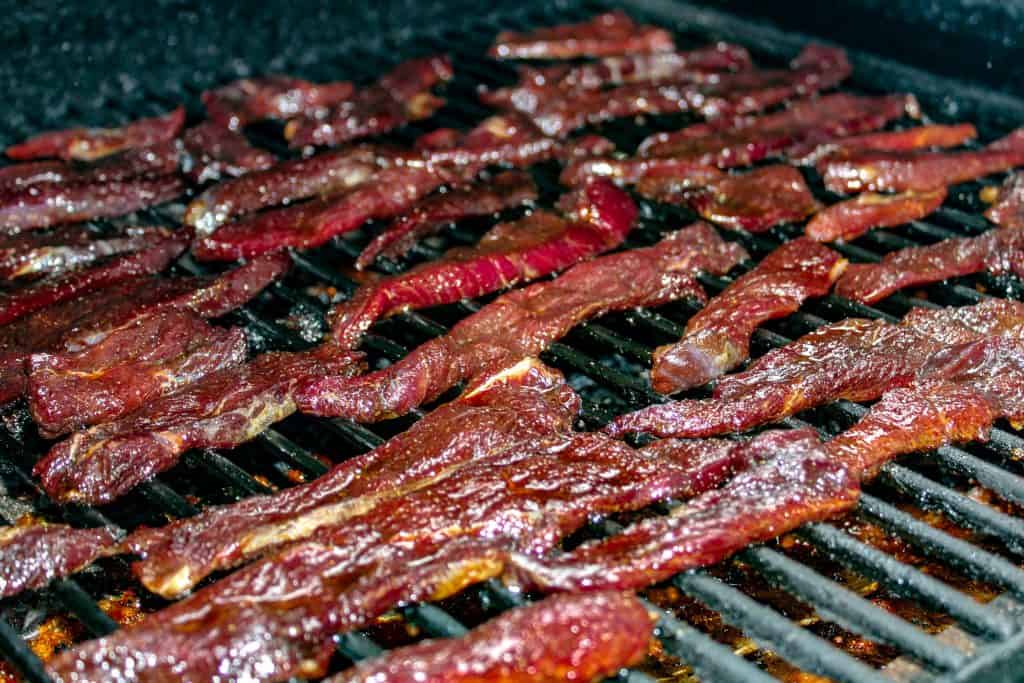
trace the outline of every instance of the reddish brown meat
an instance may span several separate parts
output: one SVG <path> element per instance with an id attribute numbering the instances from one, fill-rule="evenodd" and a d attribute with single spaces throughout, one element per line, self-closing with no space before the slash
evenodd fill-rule
<path id="1" fill-rule="evenodd" d="M 459 638 L 448 640 L 429 640 L 388 652 L 329 679 L 329 683 L 365 683 L 374 682 L 413 683 L 427 680 L 439 683 L 542 683 L 558 680 L 598 681 L 644 659 L 651 640 L 652 618 L 637 598 L 628 594 L 611 592 L 586 595 L 566 595 L 554 596 L 532 605 L 507 612 Z"/>
<path id="2" fill-rule="evenodd" d="M 976 179 L 990 174 L 1008 170 L 1024 163 L 1024 129 L 1020 129 L 980 150 L 959 152 L 903 151 L 855 151 L 847 155 L 827 156 L 816 164 L 828 190 L 839 193 L 851 193 L 863 191 L 923 191 Z"/>
<path id="3" fill-rule="evenodd" d="M 852 264 L 837 284 L 836 294 L 867 303 L 873 303 L 905 288 L 938 282 L 948 278 L 986 271 L 991 273 L 1024 275 L 1024 230 L 994 230 L 972 238 L 951 238 L 928 246 L 908 248 L 887 254 L 878 264 Z"/>
<path id="4" fill-rule="evenodd" d="M 35 353 L 27 359 L 29 409 L 44 438 L 52 438 L 96 424 L 119 419 L 149 402 L 214 372 L 239 365 L 245 361 L 247 349 L 245 334 L 241 328 L 228 329 L 211 327 L 204 320 L 188 310 L 169 308 L 141 318 L 112 332 L 101 341 L 77 353 Z"/>
<path id="5" fill-rule="evenodd" d="M 1024 173 L 1014 173 L 1009 176 L 1003 184 L 998 193 L 995 203 L 985 211 L 985 216 L 994 223 L 1004 228 L 1019 229 L 1024 228 Z"/>
<path id="6" fill-rule="evenodd" d="M 607 177 L 621 184 L 635 184 L 639 193 L 646 196 L 663 200 L 682 197 L 686 191 L 709 184 L 724 177 L 717 168 L 689 160 L 672 158 L 633 158 L 593 157 L 571 163 L 564 169 L 560 177 L 561 184 L 572 186 L 586 182 L 589 177 Z"/>
<path id="7" fill-rule="evenodd" d="M 507 31 L 501 32 L 488 52 L 489 56 L 501 59 L 561 59 L 584 56 L 601 56 L 670 51 L 674 49 L 674 42 L 669 32 L 657 27 L 637 24 L 623 12 L 615 11 L 597 15 L 585 22 L 536 29 L 523 33 Z"/>
<path id="8" fill-rule="evenodd" d="M 358 89 L 352 96 L 338 103 L 321 117 L 303 116 L 290 120 L 284 134 L 293 148 L 309 145 L 337 145 L 363 137 L 385 133 L 408 122 L 426 118 L 443 105 L 445 101 L 430 94 L 430 88 L 453 77 L 451 62 L 446 56 L 435 56 L 427 58 L 414 59 L 401 63 L 370 86 Z"/>
<path id="9" fill-rule="evenodd" d="M 162 236 L 144 249 L 131 254 L 114 256 L 106 262 L 91 268 L 62 275 L 0 294 L 0 325 L 4 325 L 35 311 L 129 279 L 164 270 L 187 247 L 190 236 L 187 231 L 179 231 Z"/>
<path id="10" fill-rule="evenodd" d="M 865 401 L 877 399 L 887 390 L 911 383 L 930 355 L 947 346 L 995 335 L 1018 339 L 1024 332 L 1024 303 L 990 299 L 978 305 L 960 308 L 914 309 L 899 324 L 853 318 L 819 328 L 784 347 L 769 352 L 743 372 L 721 378 L 710 400 L 685 400 L 652 406 L 613 420 L 606 429 L 611 433 L 645 432 L 661 436 L 694 437 L 744 431 L 838 399 Z"/>
<path id="11" fill-rule="evenodd" d="M 126 149 L 146 147 L 174 139 L 182 128 L 185 118 L 184 107 L 178 107 L 166 115 L 138 120 L 117 128 L 79 128 L 43 133 L 6 149 L 6 154 L 14 160 L 28 160 L 52 157 L 68 160 L 92 161 Z"/>
<path id="12" fill-rule="evenodd" d="M 253 438 L 268 426 L 295 412 L 294 390 L 298 385 L 323 376 L 347 377 L 360 369 L 357 355 L 318 350 L 298 353 L 266 353 L 239 367 L 225 369 L 208 375 L 201 380 L 149 402 L 139 410 L 116 421 L 95 426 L 55 445 L 33 469 L 50 497 L 62 502 L 78 501 L 96 504 L 112 501 L 136 485 L 173 466 L 189 448 L 230 448 Z"/>
<path id="13" fill-rule="evenodd" d="M 637 208 L 627 194 L 605 181 L 597 181 L 562 197 L 563 216 L 539 210 L 516 222 L 499 224 L 486 233 L 476 246 L 452 248 L 441 259 L 420 265 L 409 271 L 365 285 L 348 301 L 342 303 L 330 313 L 333 340 L 344 348 L 353 348 L 366 330 L 375 320 L 401 310 L 417 309 L 476 297 L 553 273 L 621 244 L 636 222 Z"/>
<path id="14" fill-rule="evenodd" d="M 35 524 L 0 527 L 0 555 L 4 559 L 0 564 L 0 598 L 11 596 L 25 590 L 44 587 L 52 580 L 78 571 L 96 559 L 111 552 L 118 538 L 107 528 L 76 529 L 62 524 Z"/>
<path id="15" fill-rule="evenodd" d="M 216 122 L 204 122 L 185 131 L 182 139 L 187 157 L 185 168 L 187 174 L 193 182 L 199 184 L 228 177 L 238 177 L 253 171 L 267 169 L 275 163 L 276 157 L 271 153 L 252 146 L 243 135 Z"/>
<path id="16" fill-rule="evenodd" d="M 905 113 L 920 115 L 916 99 L 908 95 L 892 95 L 876 97 L 862 97 L 839 93 L 811 100 L 797 102 L 780 112 L 757 117 L 742 117 L 693 125 L 678 131 L 657 133 L 644 140 L 638 148 L 638 153 L 645 156 L 673 157 L 725 168 L 749 165 L 771 155 L 780 154 L 794 144 L 810 141 L 820 142 L 876 130 Z"/>
<path id="17" fill-rule="evenodd" d="M 17 191 L 36 185 L 45 188 L 69 185 L 92 185 L 138 178 L 153 178 L 175 174 L 179 168 L 180 152 L 176 143 L 172 141 L 141 148 L 133 148 L 87 163 L 56 161 L 48 161 L 14 164 L 0 169 L 0 193 L 17 196 Z"/>
<path id="18" fill-rule="evenodd" d="M 701 269 L 717 273 L 726 272 L 746 255 L 740 246 L 726 243 L 707 225 L 698 224 L 671 234 L 655 246 L 606 256 L 575 266 L 554 281 L 538 283 L 506 294 L 454 326 L 447 335 L 427 342 L 400 361 L 384 369 L 350 381 L 328 378 L 305 385 L 298 394 L 300 410 L 322 415 L 344 415 L 365 423 L 403 414 L 414 407 L 435 398 L 455 384 L 492 368 L 510 366 L 523 357 L 536 355 L 579 323 L 608 311 L 643 305 L 656 305 L 689 296 L 704 296 L 692 276 Z"/>
<path id="19" fill-rule="evenodd" d="M 754 232 L 762 232 L 782 223 L 797 222 L 818 211 L 822 206 L 815 199 L 799 171 L 789 166 L 774 165 L 760 168 L 741 175 L 731 175 L 684 193 L 684 198 L 691 208 L 705 218 L 726 228 Z"/>
<path id="20" fill-rule="evenodd" d="M 651 380 L 655 390 L 666 395 L 704 384 L 735 368 L 749 357 L 750 338 L 756 328 L 765 321 L 785 316 L 797 310 L 806 298 L 825 295 L 846 266 L 846 260 L 834 251 L 803 238 L 785 243 L 760 262 L 757 267 L 737 279 L 688 321 L 685 334 L 679 342 L 657 348 L 654 353 Z"/>
<path id="21" fill-rule="evenodd" d="M 131 227 L 115 235 L 100 237 L 87 227 L 77 226 L 69 226 L 46 232 L 35 231 L 0 237 L 0 279 L 12 280 L 22 278 L 32 279 L 46 275 L 53 276 L 83 267 L 110 256 L 138 251 L 170 234 L 167 229 L 154 227 Z"/>
<path id="22" fill-rule="evenodd" d="M 763 451 L 762 462 L 741 473 L 721 488 L 707 492 L 676 510 L 672 515 L 640 521 L 611 538 L 590 542 L 554 559 L 541 559 L 521 554 L 512 558 L 513 572 L 523 587 L 548 591 L 588 591 L 636 589 L 657 583 L 685 570 L 715 564 L 752 543 L 768 540 L 810 521 L 820 520 L 851 508 L 860 496 L 857 476 L 825 453 L 813 430 L 796 430 L 763 434 L 751 444 Z"/>
<path id="23" fill-rule="evenodd" d="M 976 137 L 977 133 L 973 124 L 957 124 L 955 125 L 926 125 L 902 130 L 864 134 L 822 144 L 809 141 L 803 144 L 796 145 L 787 151 L 787 157 L 792 161 L 802 164 L 813 164 L 831 155 L 841 158 L 846 155 L 869 150 L 898 151 L 908 151 L 934 147 L 947 148 L 959 146 Z"/>
<path id="24" fill-rule="evenodd" d="M 866 192 L 822 209 L 808 222 L 805 232 L 808 237 L 823 242 L 854 239 L 874 228 L 885 228 L 898 226 L 908 222 L 921 219 L 935 211 L 944 202 L 947 193 L 944 187 L 935 190 L 888 195 Z"/>
<path id="25" fill-rule="evenodd" d="M 497 175 L 489 181 L 452 189 L 446 193 L 429 197 L 395 220 L 364 249 L 356 261 L 357 270 L 368 267 L 380 256 L 388 258 L 400 258 L 409 252 L 421 238 L 435 234 L 451 223 L 470 217 L 492 215 L 537 199 L 537 188 L 528 173 L 509 171 Z"/>
<path id="26" fill-rule="evenodd" d="M 468 464 L 515 449 L 527 453 L 570 432 L 579 408 L 579 399 L 558 373 L 531 359 L 471 387 L 457 400 L 443 405 L 376 449 L 338 465 L 317 480 L 273 495 L 251 497 L 230 505 L 209 508 L 198 515 L 159 528 L 136 530 L 127 541 L 129 548 L 144 559 L 133 568 L 147 589 L 169 598 L 179 596 L 212 571 L 225 568 L 288 543 L 312 536 L 319 528 L 365 512 L 378 503 L 422 488 Z"/>
<path id="27" fill-rule="evenodd" d="M 238 80 L 202 94 L 202 100 L 210 119 L 222 127 L 237 130 L 252 122 L 264 119 L 286 119 L 300 115 L 314 117 L 323 116 L 328 109 L 350 98 L 355 90 L 353 84 L 345 81 L 325 83 L 315 83 L 287 76 L 272 75 L 260 78 Z"/>

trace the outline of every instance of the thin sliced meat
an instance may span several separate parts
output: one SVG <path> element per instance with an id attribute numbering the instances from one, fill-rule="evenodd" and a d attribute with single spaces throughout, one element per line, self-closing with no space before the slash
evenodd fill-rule
<path id="1" fill-rule="evenodd" d="M 879 132 L 853 136 L 823 144 L 808 142 L 804 144 L 795 145 L 787 151 L 786 155 L 792 162 L 805 165 L 812 165 L 829 156 L 841 157 L 857 152 L 872 150 L 895 151 L 907 151 L 931 148 L 949 148 L 959 146 L 973 139 L 978 135 L 974 125 L 965 123 L 952 125 L 927 125 L 895 131 Z"/>
<path id="2" fill-rule="evenodd" d="M 999 190 L 994 204 L 985 211 L 985 216 L 994 223 L 1004 228 L 1019 229 L 1024 228 L 1024 173 L 1014 173 L 1008 177 Z"/>
<path id="3" fill-rule="evenodd" d="M 230 130 L 237 130 L 250 123 L 265 119 L 286 119 L 300 115 L 314 117 L 323 116 L 329 108 L 349 99 L 355 91 L 354 85 L 346 81 L 316 83 L 284 75 L 272 75 L 259 78 L 240 79 L 203 93 L 202 100 L 211 121 Z"/>
<path id="4" fill-rule="evenodd" d="M 27 525 L 18 525 L 0 528 L 0 556 L 3 560 L 0 564 L 0 598 L 8 597 L 25 590 L 42 588 L 55 579 L 75 573 L 91 563 L 97 558 L 113 553 L 118 539 L 114 533 L 105 527 L 85 529 L 74 528 L 61 524 L 32 523 Z"/>
<path id="5" fill-rule="evenodd" d="M 853 198 L 836 203 L 821 210 L 809 221 L 805 229 L 805 234 L 812 239 L 823 242 L 854 239 L 873 229 L 894 227 L 926 217 L 935 211 L 945 200 L 947 192 L 944 187 L 933 190 L 917 192 L 912 191 L 899 194 L 880 194 L 868 192 L 862 193 Z"/>
<path id="6" fill-rule="evenodd" d="M 158 227 L 130 227 L 116 235 L 98 237 L 93 230 L 82 226 L 67 226 L 47 232 L 35 231 L 0 237 L 0 280 L 33 279 L 43 276 L 54 276 L 84 267 L 111 256 L 138 251 L 170 234 L 167 229 Z"/>
<path id="7" fill-rule="evenodd" d="M 487 53 L 491 57 L 502 59 L 561 59 L 584 56 L 596 57 L 637 53 L 666 52 L 674 49 L 674 42 L 669 32 L 657 27 L 637 24 L 623 12 L 615 11 L 597 15 L 585 22 L 538 29 L 522 33 L 507 31 L 499 33 L 494 44 Z"/>
<path id="8" fill-rule="evenodd" d="M 790 166 L 774 165 L 764 167 L 739 175 L 730 175 L 684 193 L 684 200 L 693 210 L 708 220 L 729 229 L 753 232 L 763 232 L 779 224 L 798 222 L 821 209 L 821 205 L 813 196 L 800 172 Z"/>
<path id="9" fill-rule="evenodd" d="M 39 186 L 52 192 L 54 186 L 75 185 L 90 185 L 141 178 L 152 178 L 174 175 L 178 171 L 181 154 L 175 141 L 171 141 L 140 148 L 132 148 L 88 163 L 57 161 L 47 161 L 13 164 L 0 169 L 0 193 L 18 196 L 17 191 L 33 186 Z"/>
<path id="10" fill-rule="evenodd" d="M 238 177 L 250 172 L 270 168 L 276 161 L 276 157 L 269 152 L 255 147 L 241 134 L 215 122 L 208 121 L 186 130 L 182 137 L 183 146 L 187 156 L 185 172 L 194 183 L 200 184 L 229 177 Z"/>
<path id="11" fill-rule="evenodd" d="M 607 177 L 620 184 L 637 186 L 637 191 L 646 196 L 663 200 L 681 197 L 685 191 L 706 185 L 725 176 L 716 168 L 702 163 L 672 158 L 634 158 L 592 157 L 573 162 L 566 166 L 560 177 L 560 183 L 570 186 L 581 184 L 594 177 Z"/>
<path id="12" fill-rule="evenodd" d="M 824 296 L 846 266 L 846 261 L 839 254 L 808 239 L 802 238 L 785 243 L 766 257 L 752 270 L 737 279 L 688 321 L 685 334 L 679 342 L 657 348 L 653 355 L 651 382 L 657 392 L 668 394 L 702 385 L 732 370 L 748 358 L 751 335 L 760 324 L 768 320 L 783 317 L 797 310 L 806 298 Z"/>

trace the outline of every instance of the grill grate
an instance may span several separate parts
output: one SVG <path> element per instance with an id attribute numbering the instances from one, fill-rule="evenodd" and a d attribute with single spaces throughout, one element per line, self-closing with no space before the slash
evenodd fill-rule
<path id="1" fill-rule="evenodd" d="M 799 540 L 846 570 L 878 583 L 890 593 L 940 613 L 971 635 L 972 652 L 964 652 L 891 613 L 780 548 L 761 546 L 742 552 L 737 560 L 829 621 L 911 658 L 934 680 L 982 680 L 998 674 L 1007 678 L 1024 655 L 1022 621 L 1012 610 L 979 602 L 967 593 L 863 541 L 835 522 L 811 524 L 798 531 Z M 961 493 L 965 483 L 976 482 L 1011 506 L 1024 505 L 1023 441 L 1017 433 L 996 429 L 989 443 L 965 449 L 946 447 L 927 457 L 886 466 L 879 484 L 869 487 L 855 514 L 906 542 L 928 559 L 1024 601 L 1024 573 L 1016 563 L 1024 552 L 1024 520 Z M 0 430 L 0 472 L 31 498 L 39 512 L 77 525 L 122 528 L 195 514 L 199 506 L 235 500 L 285 485 L 291 471 L 312 479 L 328 469 L 314 453 L 324 450 L 339 460 L 380 445 L 395 426 L 364 427 L 347 421 L 295 416 L 227 455 L 208 450 L 189 453 L 178 468 L 141 487 L 123 502 L 102 511 L 79 506 L 55 509 L 26 474 L 41 451 L 39 440 L 10 429 Z M 478 58 L 498 27 L 514 29 L 582 19 L 603 7 L 596 3 L 521 10 L 500 17 L 472 17 L 457 27 L 424 27 L 413 42 L 408 34 L 380 36 L 361 45 L 312 45 L 303 58 L 276 68 L 317 79 L 369 78 L 404 56 L 409 44 L 419 52 L 454 51 L 457 77 L 448 90 L 450 104 L 435 117 L 436 124 L 467 128 L 489 112 L 475 101 L 474 84 L 509 80 L 512 68 Z M 611 416 L 659 400 L 637 373 L 637 364 L 649 363 L 652 344 L 678 337 L 692 309 L 682 304 L 655 311 L 635 311 L 580 326 L 542 357 L 568 373 L 584 394 L 583 423 L 590 428 L 605 423 Z M 708 570 L 680 575 L 669 583 L 792 665 L 839 681 L 887 680 L 884 675 Z M 310 345 L 300 334 L 278 322 L 282 310 L 320 321 L 326 305 L 303 290 L 304 284 L 328 285 L 349 296 L 357 285 L 335 268 L 357 255 L 358 235 L 295 257 L 297 271 L 229 319 L 244 326 L 257 345 L 290 350 Z M 980 277 L 926 288 L 928 300 L 896 295 L 874 308 L 832 296 L 806 304 L 802 312 L 757 331 L 754 352 L 764 352 L 823 324 L 851 315 L 895 320 L 913 305 L 974 303 L 986 296 L 970 285 L 1017 297 L 1024 286 L 1015 280 Z M 748 45 L 763 62 L 792 53 L 806 40 L 676 2 L 645 4 L 651 22 L 685 27 L 680 43 L 726 38 Z M 702 679 L 732 681 L 771 680 L 762 669 L 665 608 L 650 605 L 659 612 L 658 635 L 665 652 L 687 664 Z M 875 261 L 885 252 L 958 234 L 977 234 L 988 226 L 977 214 L 976 187 L 965 187 L 932 218 L 893 232 L 872 233 L 840 249 L 852 260 Z M 96 123 L 113 111 L 126 119 L 160 112 L 184 98 L 196 113 L 201 89 L 236 76 L 220 64 L 183 68 L 179 93 L 145 88 L 141 96 L 88 109 L 69 109 L 67 118 Z M 375 326 L 363 344 L 373 360 L 396 360 L 423 339 L 445 333 L 446 323 L 475 311 L 478 305 L 466 302 L 435 311 L 403 314 Z M 101 610 L 94 597 L 128 574 L 123 559 L 106 560 L 98 590 L 87 575 L 58 582 L 42 593 L 81 622 L 91 637 L 109 633 L 118 625 Z M 915 79 L 905 69 L 865 55 L 853 55 L 858 70 L 853 86 L 867 91 L 909 89 L 948 115 L 948 83 L 931 78 Z M 988 139 L 1024 115 L 1018 101 L 962 87 L 956 91 L 961 117 L 977 120 Z M 400 610 L 400 616 L 428 636 L 453 637 L 465 633 L 466 625 L 437 605 L 413 605 Z M 42 666 L 7 619 L 0 619 L 0 652 L 30 681 L 48 681 Z M 683 210 L 642 201 L 642 223 L 628 245 L 653 242 L 661 231 L 685 224 L 694 217 Z M 842 401 L 804 416 L 821 432 L 831 435 L 863 415 L 864 407 Z M 522 604 L 525 599 L 492 580 L 475 591 L 484 612 L 490 614 Z M 337 653 L 352 662 L 379 654 L 384 648 L 363 632 L 338 636 Z M 791 226 L 760 236 L 735 235 L 758 258 L 797 231 Z M 601 130 L 625 147 L 636 143 L 652 129 L 614 123 Z M 20 119 L 1 134 L 13 139 L 62 122 Z M 915 508 L 939 513 L 956 526 L 939 528 L 906 511 L 908 501 Z M 181 206 L 143 213 L 144 220 L 174 222 Z M 549 168 L 536 173 L 548 200 L 559 193 Z M 445 237 L 456 244 L 475 241 L 475 231 L 455 227 Z M 725 287 L 730 279 L 706 277 L 702 281 L 712 295 Z M 425 128 L 410 126 L 393 137 L 408 142 Z M 588 531 L 614 534 L 618 525 L 608 520 Z M 619 677 L 631 681 L 651 680 L 645 672 L 629 671 Z M 433 258 L 440 250 L 421 245 L 415 258 Z M 199 265 L 185 258 L 179 268 L 201 273 Z M 676 128 L 680 117 L 651 124 Z M 384 263 L 380 268 L 399 271 L 401 265 Z M 966 541 L 960 529 L 974 532 Z"/>

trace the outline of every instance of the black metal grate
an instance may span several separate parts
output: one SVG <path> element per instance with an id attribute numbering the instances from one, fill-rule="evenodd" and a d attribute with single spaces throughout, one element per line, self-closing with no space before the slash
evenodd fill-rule
<path id="1" fill-rule="evenodd" d="M 913 660 L 923 678 L 939 680 L 1012 680 L 1024 655 L 1024 620 L 1012 608 L 1014 597 L 1024 603 L 1024 519 L 1011 513 L 1024 502 L 1024 438 L 999 428 L 987 444 L 954 448 L 888 465 L 878 483 L 869 487 L 854 515 L 900 539 L 929 561 L 1006 594 L 994 603 L 981 603 L 959 584 L 947 582 L 861 540 L 838 522 L 807 525 L 797 533 L 800 542 L 818 557 L 881 586 L 888 594 L 922 606 L 968 633 L 969 650 L 961 650 L 881 607 L 781 545 L 753 547 L 730 561 L 829 621 Z M 409 421 L 365 427 L 346 421 L 294 416 L 232 452 L 193 451 L 176 467 L 109 508 L 58 507 L 48 502 L 27 474 L 44 447 L 16 409 L 0 432 L 0 474 L 18 496 L 30 500 L 38 513 L 79 525 L 126 529 L 193 514 L 200 508 L 287 486 L 297 474 L 310 480 L 326 471 L 320 452 L 334 462 L 373 448 Z M 450 104 L 425 126 L 411 126 L 393 136 L 407 142 L 434 124 L 467 128 L 489 113 L 475 98 L 474 85 L 509 81 L 513 69 L 479 58 L 496 31 L 582 19 L 605 6 L 597 1 L 564 7 L 526 8 L 403 33 L 368 37 L 363 44 L 312 43 L 301 55 L 245 65 L 256 73 L 271 68 L 319 79 L 368 79 L 411 53 L 453 52 L 457 77 L 447 90 Z M 682 304 L 612 316 L 580 327 L 544 355 L 544 360 L 566 372 L 585 399 L 583 425 L 594 428 L 615 415 L 663 398 L 651 391 L 640 373 L 654 345 L 678 338 L 692 309 Z M 888 680 L 879 671 L 812 632 L 714 569 L 678 575 L 669 584 L 795 667 L 842 681 Z M 296 271 L 228 320 L 245 326 L 256 348 L 301 348 L 313 342 L 307 331 L 321 329 L 325 301 L 309 292 L 311 286 L 329 286 L 348 296 L 357 285 L 337 267 L 352 262 L 365 236 L 357 234 L 296 257 Z M 30 681 L 47 681 L 44 670 L 10 622 L 41 603 L 74 615 L 94 637 L 118 628 L 95 602 L 100 594 L 132 585 L 123 560 L 103 561 L 102 571 L 55 583 L 44 591 L 0 603 L 0 652 Z M 1024 285 L 1012 279 L 981 276 L 926 288 L 927 300 L 896 294 L 876 308 L 831 296 L 807 304 L 800 313 L 762 328 L 755 336 L 754 353 L 762 353 L 825 323 L 851 316 L 896 319 L 913 305 L 972 304 L 993 293 L 1020 297 Z M 1024 118 L 1018 101 L 968 89 L 953 91 L 960 111 L 949 110 L 950 84 L 856 53 L 854 89 L 869 91 L 906 89 L 921 93 L 927 110 L 976 120 L 987 140 Z M 31 119 L 31 112 L 20 112 L 0 134 L 10 140 L 69 121 L 95 123 L 156 113 L 184 99 L 198 116 L 200 90 L 238 75 L 223 64 L 187 64 L 174 87 L 144 81 L 136 96 L 69 108 L 60 121 Z M 637 16 L 678 30 L 682 45 L 722 38 L 746 44 L 763 63 L 793 54 L 804 39 L 668 0 L 637 9 Z M 767 672 L 667 609 L 651 604 L 661 615 L 657 633 L 665 652 L 689 666 L 702 680 L 769 681 Z M 977 186 L 960 187 L 934 216 L 896 231 L 870 234 L 841 249 L 851 260 L 870 261 L 893 249 L 988 229 L 977 213 Z M 406 313 L 376 325 L 363 344 L 373 361 L 393 360 L 478 307 L 466 302 L 423 313 Z M 458 636 L 467 628 L 452 613 L 434 605 L 413 605 L 399 611 L 404 620 L 428 636 Z M 642 222 L 627 246 L 653 242 L 661 232 L 684 225 L 694 217 L 683 210 L 642 201 Z M 808 423 L 831 435 L 858 419 L 865 407 L 841 401 L 788 421 L 791 426 Z M 519 605 L 525 598 L 492 581 L 470 592 L 485 615 Z M 642 126 L 617 122 L 600 129 L 627 149 L 656 127 L 675 128 L 685 119 L 667 116 Z M 336 647 L 343 660 L 356 661 L 379 653 L 383 647 L 364 633 L 339 635 Z M 734 235 L 758 258 L 800 230 L 792 225 L 761 236 Z M 481 226 L 464 225 L 445 233 L 446 243 L 473 243 Z M 535 170 L 547 202 L 558 194 L 553 169 Z M 141 220 L 175 222 L 181 205 L 143 213 Z M 993 493 L 1004 507 L 985 504 L 964 492 L 973 483 Z M 436 258 L 443 243 L 419 246 L 412 260 Z M 591 534 L 615 533 L 619 525 L 608 520 L 587 530 Z M 709 294 L 722 290 L 730 279 L 705 277 Z M 919 511 L 935 512 L 949 523 L 935 527 Z M 185 258 L 178 268 L 198 273 L 201 266 Z M 622 679 L 651 680 L 647 674 L 631 670 Z M 400 270 L 405 264 L 379 263 L 383 270 Z"/>

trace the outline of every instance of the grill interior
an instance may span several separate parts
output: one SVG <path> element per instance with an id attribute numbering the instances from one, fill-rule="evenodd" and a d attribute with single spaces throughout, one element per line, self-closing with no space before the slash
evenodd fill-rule
<path id="1" fill-rule="evenodd" d="M 886 466 L 852 515 L 811 525 L 775 543 L 748 549 L 726 564 L 677 577 L 644 593 L 661 615 L 657 634 L 662 648 L 639 670 L 621 673 L 622 680 L 686 679 L 754 681 L 773 675 L 801 681 L 807 673 L 841 681 L 904 680 L 1013 680 L 1024 653 L 1024 572 L 1018 567 L 1024 551 L 1024 438 L 1006 427 L 994 430 L 990 442 L 906 458 Z M 395 62 L 419 54 L 448 51 L 454 58 L 456 79 L 445 89 L 449 104 L 431 120 L 403 128 L 390 137 L 405 144 L 434 126 L 470 127 L 490 112 L 476 101 L 475 86 L 511 83 L 515 67 L 481 58 L 497 30 L 578 21 L 607 7 L 597 1 L 471 16 L 409 32 L 373 36 L 342 46 L 312 41 L 300 57 L 249 64 L 191 63 L 176 84 L 141 81 L 137 96 L 71 105 L 58 121 L 26 111 L 11 116 L 0 134 L 7 143 L 44 128 L 72 123 L 101 124 L 159 113 L 184 100 L 198 118 L 200 91 L 245 72 L 281 71 L 316 80 L 370 80 Z M 81 526 L 104 525 L 126 529 L 193 514 L 201 507 L 270 491 L 321 475 L 331 464 L 373 448 L 421 414 L 372 426 L 295 415 L 232 452 L 191 451 L 179 466 L 104 509 L 57 506 L 44 498 L 27 473 L 45 450 L 21 405 L 6 409 L 0 435 L 0 476 L 13 511 L 25 500 L 36 515 Z M 579 327 L 541 358 L 566 373 L 584 399 L 583 428 L 595 428 L 614 416 L 660 400 L 643 378 L 653 347 L 678 338 L 694 308 L 682 304 L 612 315 Z M 373 231 L 371 227 L 296 256 L 294 272 L 226 320 L 244 326 L 255 350 L 310 347 L 320 335 L 329 294 L 350 295 L 358 285 L 350 265 Z M 125 561 L 115 558 L 47 589 L 0 602 L 0 652 L 27 681 L 49 680 L 25 639 L 46 615 L 67 613 L 81 624 L 81 638 L 102 636 L 119 626 L 97 601 L 130 590 L 148 611 L 163 604 L 133 583 Z M 898 318 L 913 305 L 969 305 L 989 296 L 1022 296 L 1024 284 L 1010 277 L 976 276 L 893 296 L 873 308 L 831 295 L 808 302 L 798 314 L 765 326 L 753 337 L 755 357 L 828 322 L 848 317 Z M 450 637 L 527 599 L 493 581 L 439 605 L 411 605 L 367 632 L 337 636 L 337 668 L 421 636 Z M 920 95 L 925 110 L 942 121 L 953 116 L 977 122 L 983 142 L 996 138 L 1024 118 L 1019 101 L 952 85 L 877 58 L 854 53 L 855 75 L 843 89 L 868 93 L 907 89 Z M 681 50 L 721 38 L 744 44 L 767 67 L 794 53 L 806 39 L 674 2 L 653 2 L 632 11 L 633 17 L 675 29 Z M 954 187 L 945 206 L 932 216 L 897 230 L 878 231 L 836 248 L 852 261 L 874 261 L 890 250 L 986 231 L 976 184 Z M 363 341 L 372 365 L 392 361 L 479 307 L 477 301 L 382 320 Z M 493 220 L 464 222 L 419 246 L 408 261 L 377 264 L 378 271 L 393 272 L 439 255 L 448 246 L 473 243 Z M 687 210 L 641 200 L 641 223 L 626 246 L 654 243 L 659 235 L 695 219 Z M 612 123 L 596 128 L 627 152 L 654 129 L 675 129 L 691 121 L 683 115 Z M 829 437 L 857 420 L 866 407 L 842 401 L 788 420 L 789 426 L 810 425 Z M 725 232 L 759 258 L 803 228 L 785 225 L 761 236 Z M 178 203 L 118 221 L 176 224 L 184 206 Z M 533 169 L 546 205 L 558 196 L 557 168 L 547 165 Z M 623 519 L 596 520 L 570 542 L 617 531 Z M 279 132 L 267 127 L 253 131 L 253 141 L 282 154 Z M 709 296 L 727 286 L 729 278 L 703 277 Z M 200 265 L 186 258 L 176 268 L 200 273 Z M 836 200 L 810 179 L 819 200 Z M 112 225 L 95 223 L 98 234 Z"/>

